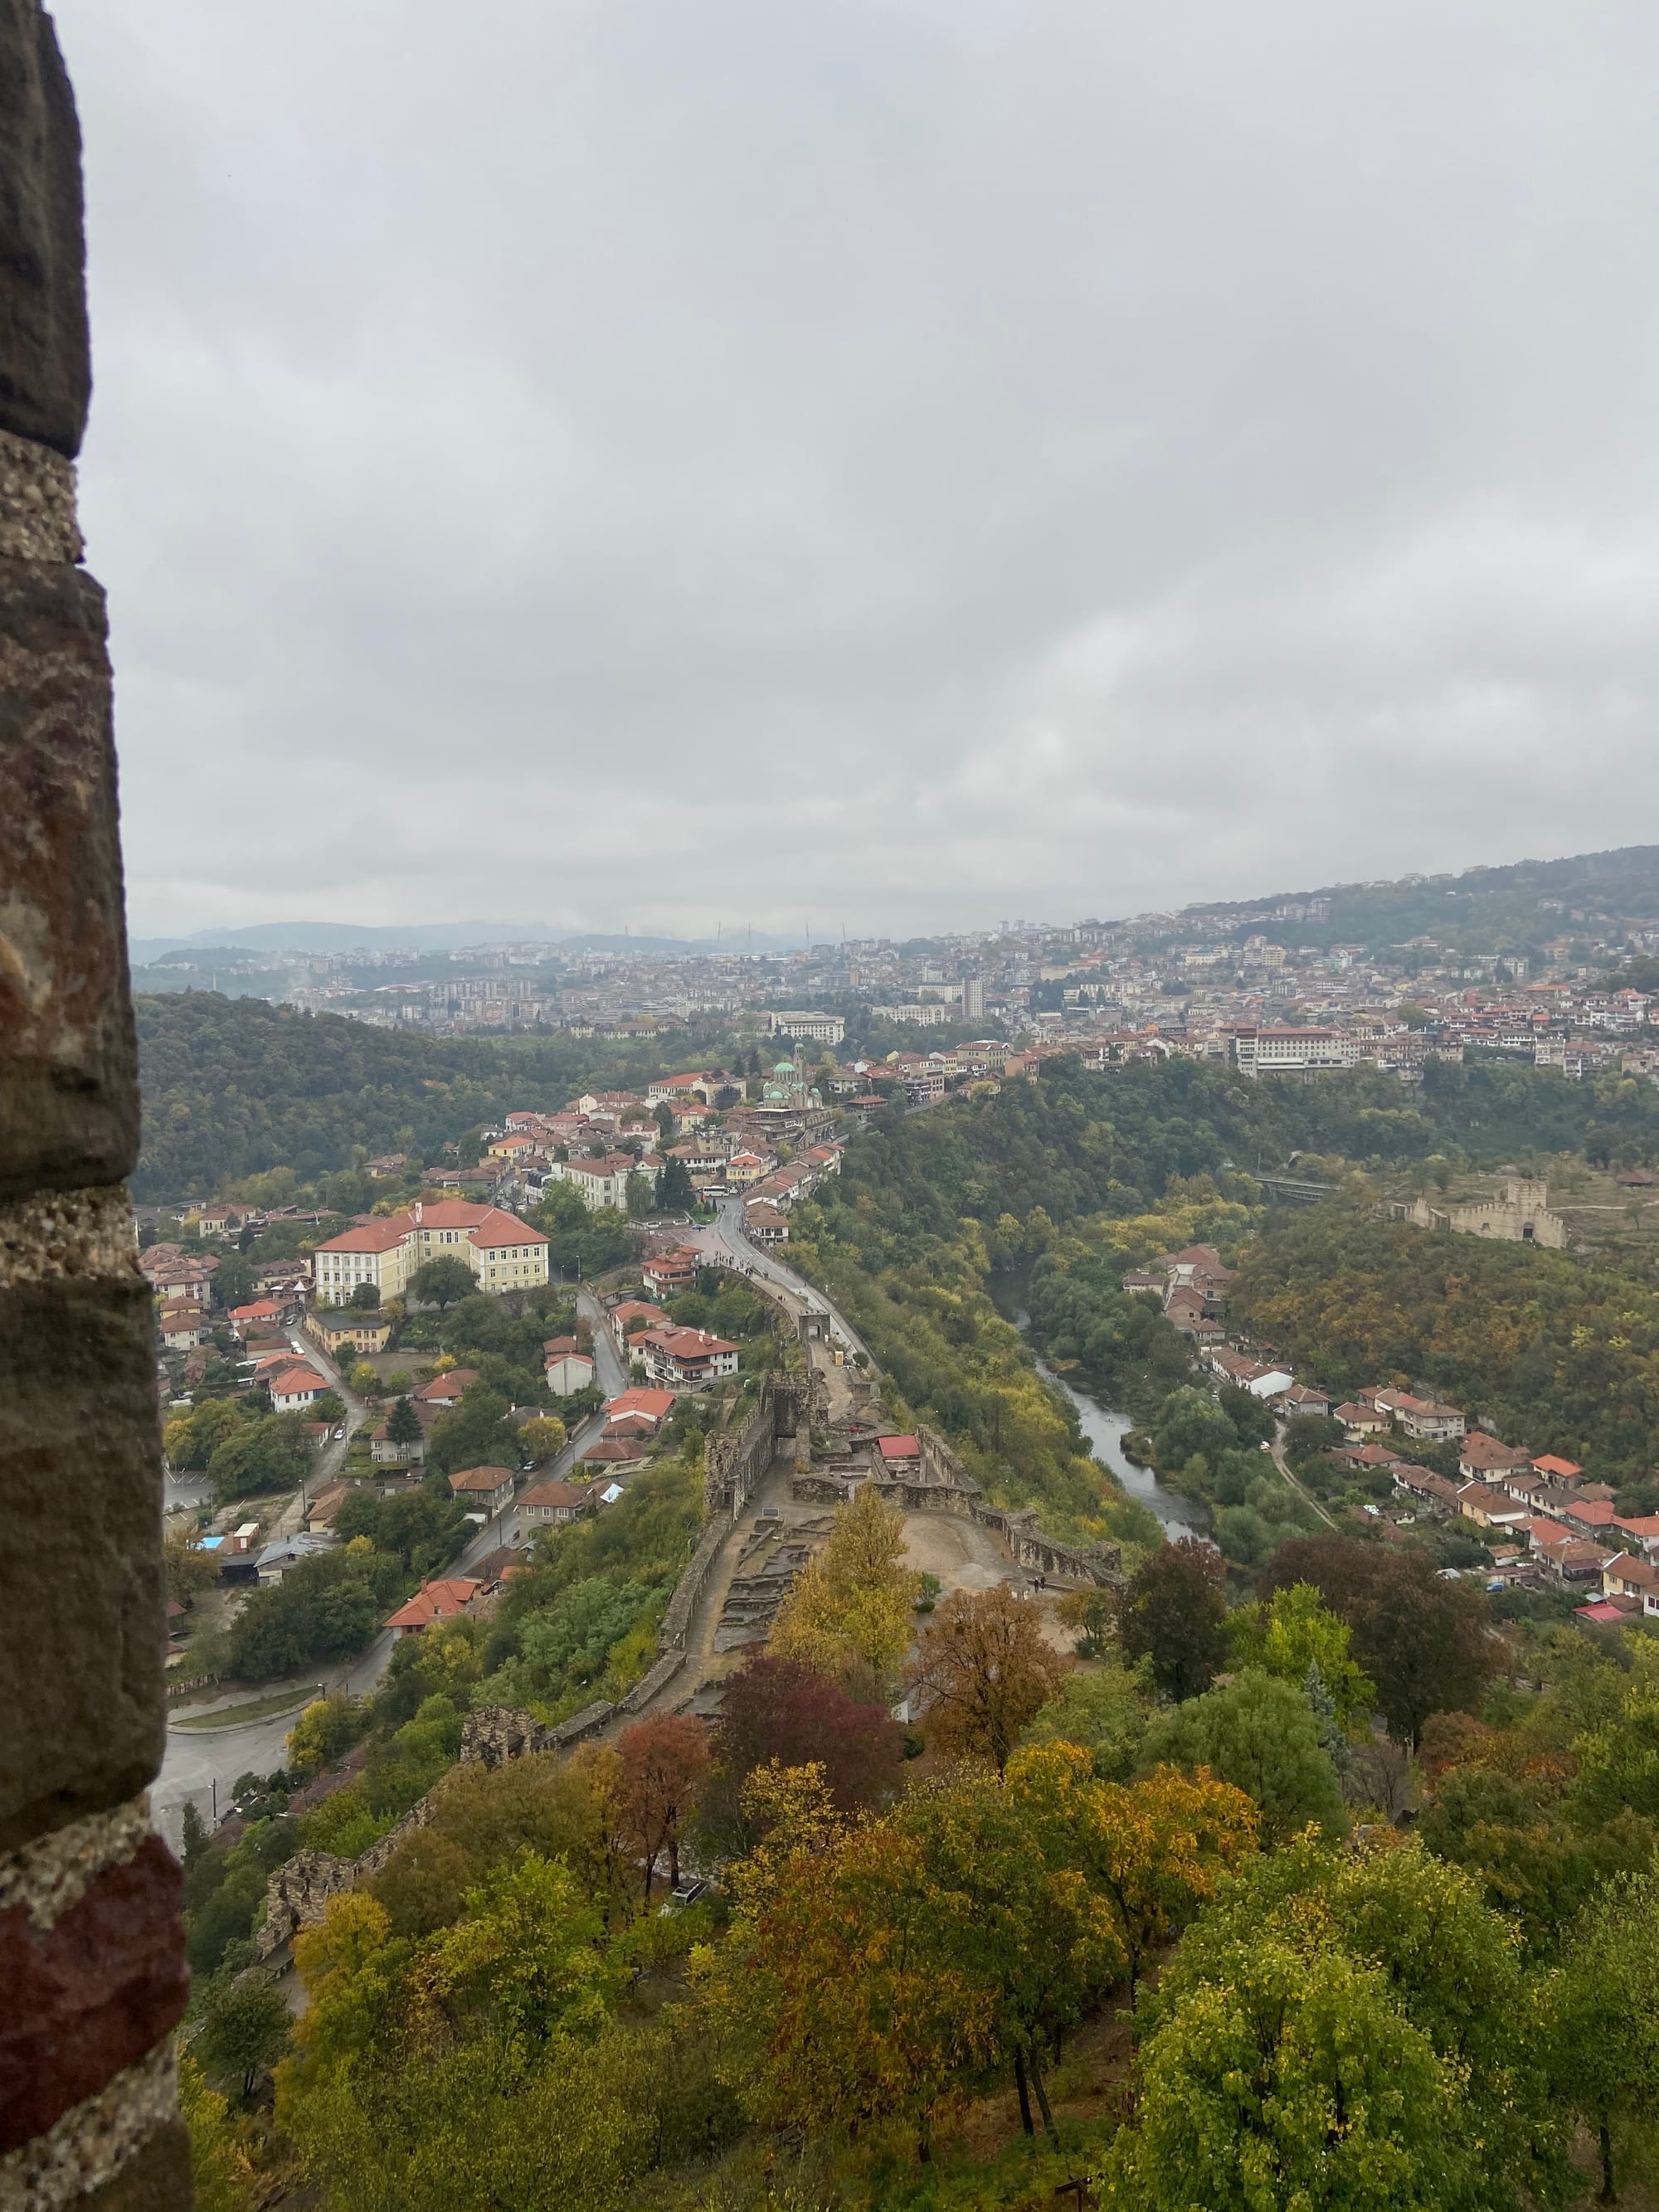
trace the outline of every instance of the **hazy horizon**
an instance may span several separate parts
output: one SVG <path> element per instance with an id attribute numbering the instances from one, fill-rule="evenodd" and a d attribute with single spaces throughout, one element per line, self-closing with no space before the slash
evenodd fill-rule
<path id="1" fill-rule="evenodd" d="M 1650 416 L 1659 326 L 1640 212 L 1659 185 L 1649 108 L 1659 18 L 1624 4 L 1559 17 L 1457 0 L 1377 11 L 1297 0 L 1269 21 L 1206 1 L 1176 16 L 1048 0 L 1018 13 L 969 0 L 818 4 L 506 0 L 484 20 L 409 0 L 252 17 L 195 0 L 67 0 L 58 14 L 85 129 L 96 395 L 82 475 L 90 566 L 111 590 L 131 916 L 142 937 L 313 917 L 366 925 L 506 911 L 575 933 L 890 934 L 1110 913 L 1615 846 L 1659 811 L 1659 490 Z"/>

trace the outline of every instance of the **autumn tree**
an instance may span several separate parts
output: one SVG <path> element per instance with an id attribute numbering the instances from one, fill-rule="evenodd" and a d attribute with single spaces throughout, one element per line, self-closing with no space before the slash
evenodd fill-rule
<path id="1" fill-rule="evenodd" d="M 519 1448 L 524 1460 L 532 1466 L 539 1466 L 556 1457 L 567 1443 L 567 1432 L 563 1423 L 552 1416 L 539 1416 L 523 1424 L 518 1433 Z"/>
<path id="2" fill-rule="evenodd" d="M 1352 1656 L 1376 1686 L 1376 1704 L 1392 1734 L 1414 1751 L 1431 1712 L 1475 1707 L 1502 1659 L 1483 1597 L 1472 1589 L 1439 1577 L 1431 1553 L 1416 1545 L 1391 1548 L 1328 1535 L 1293 1539 L 1280 1547 L 1257 1585 L 1266 1598 L 1300 1583 L 1310 1585 L 1352 1632 Z"/>
<path id="3" fill-rule="evenodd" d="M 201 1548 L 197 1530 L 182 1527 L 166 1533 L 163 1547 L 163 1560 L 167 1596 L 173 1601 L 189 1608 L 198 1593 L 215 1585 L 220 1578 L 221 1568 L 213 1556 Z"/>
<path id="4" fill-rule="evenodd" d="M 1035 1606 L 1018 1600 L 1005 1584 L 980 1592 L 954 1591 L 946 1598 L 926 1632 L 905 1677 L 908 1688 L 919 1695 L 931 1738 L 940 1748 L 988 1758 L 1000 1773 L 1024 1729 L 1060 1687 L 1075 1663 L 1071 1655 L 1054 1650 L 1043 1635 L 1042 1614 Z"/>
<path id="5" fill-rule="evenodd" d="M 1206 1691 L 1226 1662 L 1224 1561 L 1216 1547 L 1199 1539 L 1185 1537 L 1152 1551 L 1128 1581 L 1119 1607 L 1119 1633 L 1124 1653 L 1132 1662 L 1144 1656 L 1149 1660 L 1158 1689 L 1178 1700 Z"/>
<path id="6" fill-rule="evenodd" d="M 922 1840 L 884 1820 L 848 1826 L 834 1810 L 820 1770 L 765 1768 L 750 1779 L 747 1815 L 769 1830 L 764 1843 L 731 1870 L 735 1908 L 730 1931 L 705 1983 L 705 1998 L 720 2039 L 722 2071 L 753 2119 L 840 2136 L 877 2120 L 902 2119 L 912 2127 L 925 2156 L 933 2110 L 964 2069 L 989 2061 L 995 2049 L 996 1995 L 966 1964 L 972 1929 L 970 1901 L 940 1884 L 930 1871 Z"/>
<path id="7" fill-rule="evenodd" d="M 829 1540 L 808 1562 L 779 1613 L 769 1638 L 773 1651 L 847 1679 L 861 1679 L 884 1686 L 911 1638 L 911 1611 L 920 1594 L 920 1577 L 899 1566 L 904 1547 L 902 1516 L 866 1481 L 838 1512 Z"/>
<path id="8" fill-rule="evenodd" d="M 709 1765 L 708 1734 L 702 1723 L 686 1715 L 653 1715 L 632 1723 L 621 1735 L 617 1747 L 622 1763 L 620 1810 L 623 1836 L 643 1863 L 644 1894 L 648 1902 L 658 1860 L 667 1851 L 671 1887 L 678 1885 L 681 1832 L 692 1815 Z"/>
<path id="9" fill-rule="evenodd" d="M 785 1769 L 818 1765 L 831 1799 L 842 1814 L 877 1808 L 896 1795 L 903 1757 L 903 1732 L 884 1704 L 856 1700 L 840 1680 L 799 1661 L 783 1658 L 764 1647 L 750 1646 L 739 1667 L 725 1679 L 720 1717 L 711 1741 L 714 1767 L 704 1800 L 704 1815 L 723 1834 L 749 1844 L 757 1838 L 739 1818 L 738 1793 L 753 1771 L 774 1760 Z"/>
<path id="10" fill-rule="evenodd" d="M 1071 1866 L 1100 1899 L 1114 1925 L 1132 1997 L 1148 1951 L 1176 1930 L 1215 1893 L 1220 1880 L 1256 1849 L 1257 1811 L 1242 1791 L 1205 1774 L 1194 1779 L 1162 1767 L 1144 1781 L 1127 1785 L 1099 1781 L 1082 1748 L 1060 1743 L 1024 1748 L 1010 1761 L 1006 1777 L 1010 1795 L 1024 1808 L 1051 1858 Z"/>

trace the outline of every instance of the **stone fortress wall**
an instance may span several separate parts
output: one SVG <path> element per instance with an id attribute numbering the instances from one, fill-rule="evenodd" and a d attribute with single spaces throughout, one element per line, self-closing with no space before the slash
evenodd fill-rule
<path id="1" fill-rule="evenodd" d="M 74 469 L 90 400 L 79 123 L 52 21 L 36 0 L 0 1 L 0 2205 L 34 2211 L 178 2212 L 191 2202 L 188 2141 L 176 2109 L 172 2034 L 187 1996 L 179 1867 L 149 1822 L 146 1792 L 160 1765 L 165 1739 L 161 1474 L 151 1315 L 124 1184 L 137 1159 L 140 1105 L 125 947 L 110 666 L 103 591 L 82 565 Z"/>

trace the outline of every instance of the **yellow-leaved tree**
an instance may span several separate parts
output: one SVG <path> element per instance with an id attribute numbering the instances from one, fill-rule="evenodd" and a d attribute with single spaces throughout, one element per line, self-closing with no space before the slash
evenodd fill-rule
<path id="1" fill-rule="evenodd" d="M 805 1566 L 775 1620 L 769 1644 L 774 1651 L 841 1677 L 885 1685 L 910 1641 L 912 1610 L 921 1593 L 920 1577 L 899 1565 L 905 1549 L 902 1516 L 866 1482 L 837 1513 L 832 1535 Z"/>

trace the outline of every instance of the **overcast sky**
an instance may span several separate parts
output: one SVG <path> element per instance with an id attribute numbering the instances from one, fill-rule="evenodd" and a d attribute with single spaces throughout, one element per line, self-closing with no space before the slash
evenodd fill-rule
<path id="1" fill-rule="evenodd" d="M 1658 9 L 1589 0 L 57 0 L 86 137 L 96 394 L 82 476 L 90 563 L 112 592 L 131 913 L 141 933 L 277 920 L 538 920 L 593 928 L 902 931 L 1095 914 L 1654 840 L 1659 834 L 1659 570 Z"/>

